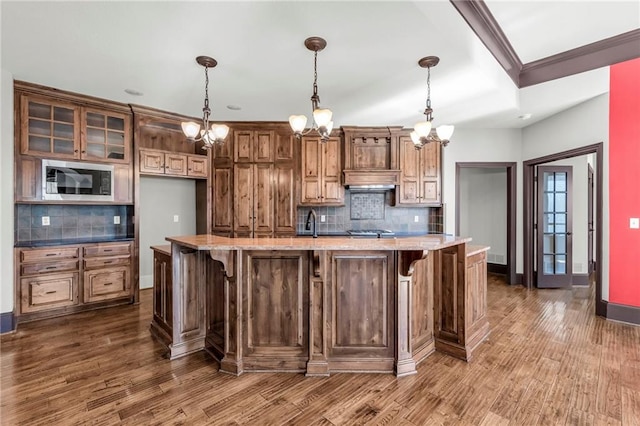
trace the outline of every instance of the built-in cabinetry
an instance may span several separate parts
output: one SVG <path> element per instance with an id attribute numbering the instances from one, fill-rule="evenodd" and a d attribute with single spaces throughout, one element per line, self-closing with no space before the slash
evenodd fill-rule
<path id="1" fill-rule="evenodd" d="M 133 170 L 131 158 L 132 148 L 131 113 L 127 105 L 117 103 L 57 90 L 15 80 L 15 169 L 15 201 L 31 203 L 52 203 L 42 199 L 42 159 L 56 159 L 83 162 L 110 163 L 114 164 L 114 200 L 111 204 L 133 204 Z"/>
<path id="2" fill-rule="evenodd" d="M 139 170 L 141 174 L 164 175 L 170 175 L 174 177 L 203 178 L 208 178 L 208 159 L 206 155 L 181 154 L 173 152 L 156 150 L 140 149 L 139 152 L 140 158 L 139 163 L 140 167 Z"/>
<path id="3" fill-rule="evenodd" d="M 400 171 L 398 167 L 398 138 L 402 128 L 398 126 L 392 127 L 365 127 L 343 126 L 345 159 L 344 160 L 344 185 L 397 185 L 399 181 Z"/>
<path id="4" fill-rule="evenodd" d="M 435 142 L 429 143 L 417 150 L 409 136 L 402 136 L 399 138 L 400 164 L 401 174 L 399 187 L 397 189 L 396 203 L 400 205 L 441 205 L 441 145 Z"/>
<path id="5" fill-rule="evenodd" d="M 295 140 L 289 128 L 283 123 L 227 123 L 231 128 L 230 134 L 224 144 L 214 147 L 212 179 L 212 232 L 218 235 L 244 237 L 295 236 L 297 193 L 298 184 L 296 177 L 297 163 L 296 156 L 299 151 L 294 144 Z"/>
<path id="6" fill-rule="evenodd" d="M 301 141 L 302 157 L 301 171 L 302 177 L 301 197 L 300 205 L 344 205 L 344 189 L 342 181 L 342 156 L 341 137 L 331 136 L 328 141 L 322 142 L 319 136 L 304 136 Z"/>
<path id="7" fill-rule="evenodd" d="M 16 314 L 19 322 L 44 317 L 55 316 L 118 303 L 128 303 L 133 300 L 134 292 L 132 288 L 131 277 L 133 241 L 116 242 L 25 248 L 15 248 Z"/>

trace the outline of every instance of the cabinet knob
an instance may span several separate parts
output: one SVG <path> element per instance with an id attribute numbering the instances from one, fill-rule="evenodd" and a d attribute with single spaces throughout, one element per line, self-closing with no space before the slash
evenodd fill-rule
<path id="1" fill-rule="evenodd" d="M 84 150 L 83 149 L 82 154 L 85 154 L 87 152 Z"/>
<path id="2" fill-rule="evenodd" d="M 78 152 L 77 148 L 75 151 L 74 149 L 74 153 L 78 153 Z"/>

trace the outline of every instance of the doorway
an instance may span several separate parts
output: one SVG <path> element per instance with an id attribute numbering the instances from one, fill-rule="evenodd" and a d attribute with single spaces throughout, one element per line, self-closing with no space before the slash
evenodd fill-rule
<path id="1" fill-rule="evenodd" d="M 602 221 L 603 205 L 603 142 L 557 153 L 529 160 L 523 162 L 523 255 L 524 267 L 523 284 L 529 288 L 533 288 L 535 284 L 535 227 L 535 170 L 536 166 L 551 162 L 590 154 L 594 154 L 595 170 L 595 257 L 599 263 L 602 258 L 602 249 L 603 243 L 602 239 L 603 225 Z M 595 270 L 595 314 L 601 316 L 606 316 L 606 304 L 602 298 L 602 268 L 598 266 Z"/>
<path id="2" fill-rule="evenodd" d="M 507 281 L 510 285 L 519 284 L 516 273 L 516 162 L 456 162 L 455 196 L 456 198 L 455 219 L 456 227 L 455 229 L 456 235 L 460 235 L 461 211 L 461 172 L 463 169 L 506 170 L 506 212 L 506 253 L 505 257 L 506 263 L 506 270 L 504 271 Z"/>
<path id="3" fill-rule="evenodd" d="M 537 237 L 536 246 L 536 282 L 538 288 L 568 288 L 572 286 L 573 270 L 573 245 L 572 233 L 573 227 L 572 186 L 572 166 L 537 166 L 536 233 Z"/>

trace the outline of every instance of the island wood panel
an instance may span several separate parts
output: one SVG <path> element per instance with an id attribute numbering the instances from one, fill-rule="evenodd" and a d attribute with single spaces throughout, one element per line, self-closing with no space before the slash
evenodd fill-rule
<path id="1" fill-rule="evenodd" d="M 471 357 L 473 351 L 487 336 L 489 332 L 489 324 L 487 314 L 487 271 L 486 250 L 466 256 L 465 317 L 465 344 Z"/>
<path id="2" fill-rule="evenodd" d="M 364 370 L 392 372 L 394 367 L 394 311 L 393 303 L 395 295 L 394 257 L 393 252 L 383 252 L 365 251 L 360 253 L 348 252 L 330 252 L 331 278 L 330 284 L 331 294 L 330 318 L 331 322 L 328 353 L 331 371 L 343 371 Z"/>
<path id="3" fill-rule="evenodd" d="M 214 260 L 209 256 L 205 256 L 207 281 L 206 290 L 206 305 L 207 313 L 206 318 L 207 322 L 206 339 L 206 348 L 216 359 L 221 360 L 225 352 L 225 298 L 226 280 L 223 263 Z"/>
<path id="4" fill-rule="evenodd" d="M 329 376 L 329 367 L 327 357 L 327 341 L 326 337 L 327 333 L 326 327 L 327 321 L 328 302 L 326 297 L 327 291 L 323 277 L 327 274 L 326 264 L 328 260 L 324 253 L 312 251 L 308 260 L 310 265 L 309 278 L 309 360 L 307 364 L 306 376 Z"/>
<path id="5" fill-rule="evenodd" d="M 153 292 L 153 320 L 151 328 L 152 332 L 156 332 L 154 325 L 162 329 L 160 333 L 163 339 L 169 339 L 173 332 L 173 309 L 172 286 L 172 265 L 171 260 L 170 247 L 163 246 L 160 248 L 153 248 L 154 252 L 153 262 L 154 266 L 153 273 L 153 281 L 154 285 Z"/>
<path id="6" fill-rule="evenodd" d="M 413 357 L 417 364 L 434 350 L 434 327 L 433 314 L 434 304 L 433 296 L 434 252 L 429 252 L 426 258 L 416 262 L 412 276 L 411 309 L 411 333 Z"/>
<path id="7" fill-rule="evenodd" d="M 304 371 L 308 357 L 308 263 L 304 252 L 261 252 L 244 253 L 245 276 L 244 291 L 243 356 L 243 370 Z"/>

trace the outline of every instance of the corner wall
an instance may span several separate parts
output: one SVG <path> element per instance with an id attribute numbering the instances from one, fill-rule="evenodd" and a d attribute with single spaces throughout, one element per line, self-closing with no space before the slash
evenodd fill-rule
<path id="1" fill-rule="evenodd" d="M 13 269 L 14 219 L 13 190 L 14 186 L 13 179 L 14 150 L 13 107 L 13 75 L 3 69 L 0 72 L 0 203 L 0 321 L 0 332 L 8 331 L 13 328 L 13 319 L 12 315 L 14 294 L 13 283 L 14 278 Z"/>

